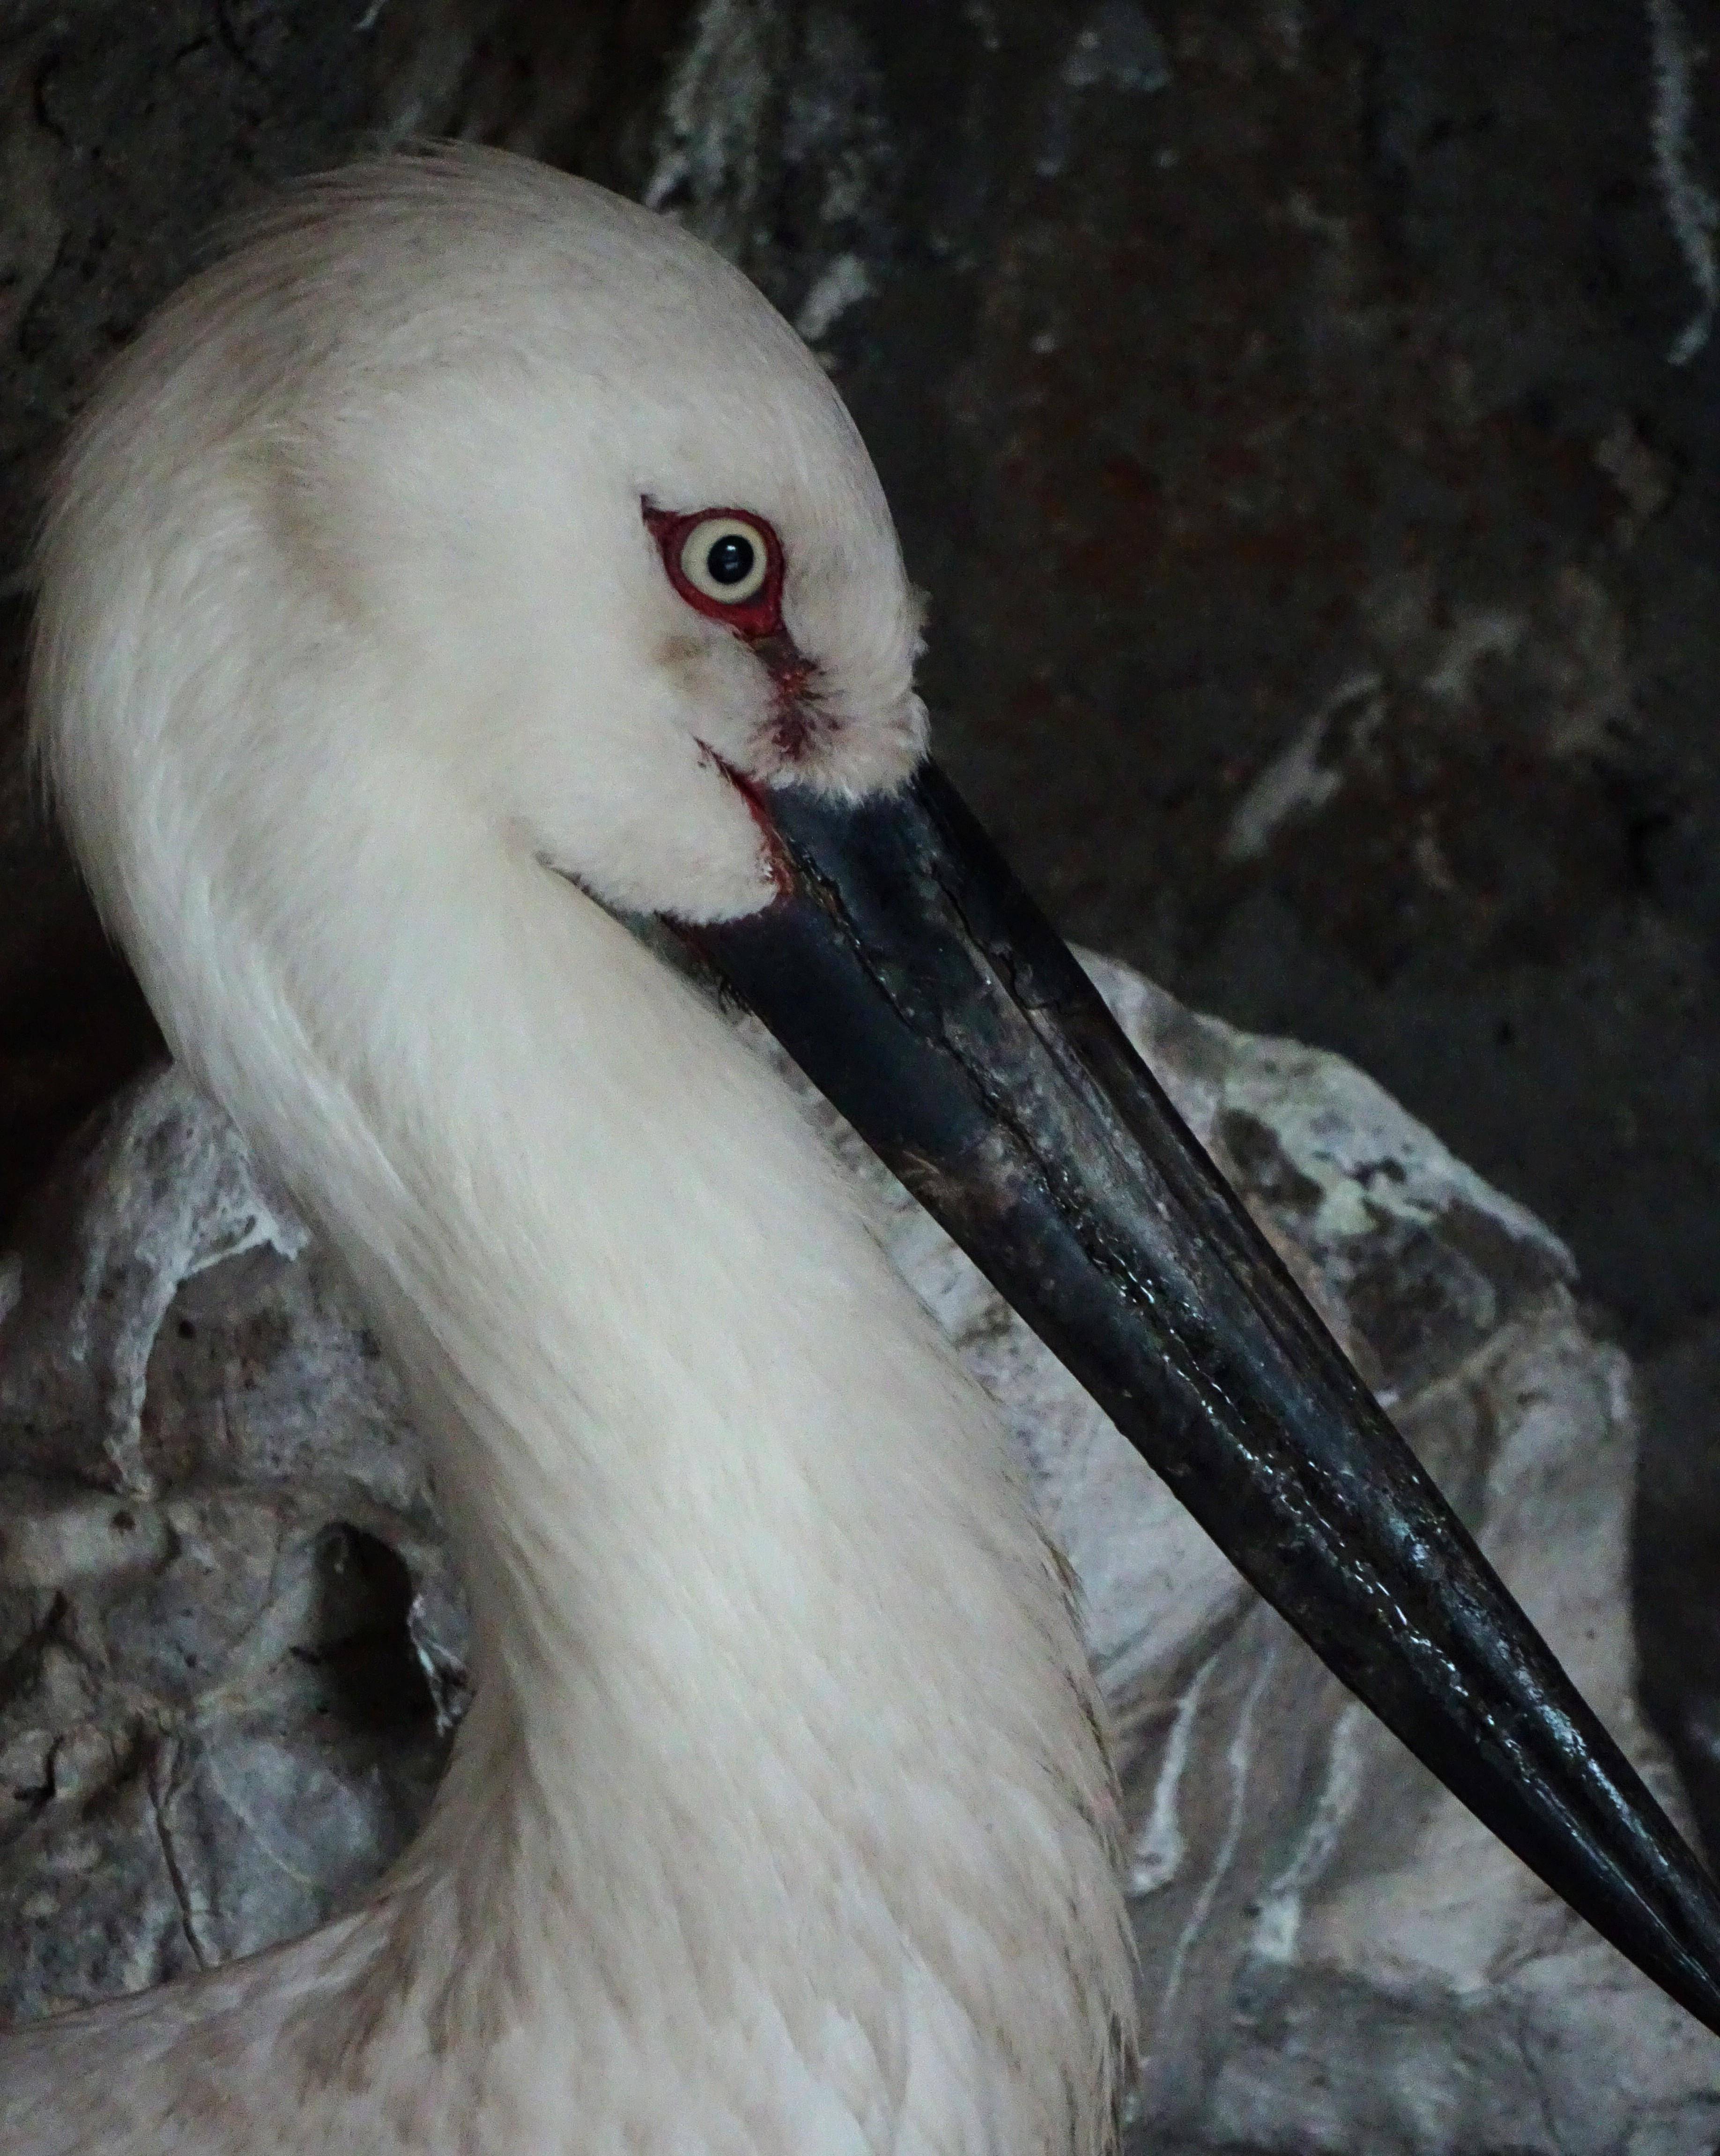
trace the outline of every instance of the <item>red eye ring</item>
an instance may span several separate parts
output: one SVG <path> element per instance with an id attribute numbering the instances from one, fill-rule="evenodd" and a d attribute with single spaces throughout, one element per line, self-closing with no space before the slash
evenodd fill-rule
<path id="1" fill-rule="evenodd" d="M 784 570 L 783 548 L 770 523 L 750 511 L 722 506 L 685 512 L 664 511 L 643 496 L 640 512 L 657 542 L 666 572 L 679 596 L 703 616 L 719 622 L 747 641 L 760 641 L 782 634 L 781 609 Z M 689 541 L 701 526 L 709 523 L 722 527 L 721 538 L 730 542 L 741 534 L 756 538 L 763 552 L 762 578 L 748 578 L 742 586 L 746 595 L 732 600 L 719 596 L 716 588 L 702 588 L 689 577 L 683 561 Z"/>

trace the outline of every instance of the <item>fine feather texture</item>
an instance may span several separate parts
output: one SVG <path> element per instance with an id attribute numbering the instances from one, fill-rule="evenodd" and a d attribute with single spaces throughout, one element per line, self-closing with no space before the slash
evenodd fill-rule
<path id="1" fill-rule="evenodd" d="M 996 1418 L 896 1275 L 789 1099 L 708 1008 L 596 903 L 719 919 L 771 896 L 757 826 L 719 765 L 775 776 L 770 684 L 755 659 L 671 591 L 639 507 L 740 506 L 771 520 L 788 558 L 785 623 L 817 670 L 819 719 L 798 772 L 852 795 L 905 774 L 925 740 L 911 678 L 918 616 L 870 462 L 815 362 L 737 273 L 670 225 L 594 188 L 494 152 L 381 161 L 303 187 L 167 308 L 119 366 L 68 449 L 49 510 L 33 702 L 37 743 L 84 869 L 175 1048 L 341 1254 L 413 1397 L 475 1608 L 476 1697 L 425 1832 L 367 1909 L 305 1940 L 190 1983 L 25 2032 L 0 2048 L 0 2143 L 18 2156 L 239 2156 L 255 2150 L 460 2155 L 1094 2156 L 1111 2146 L 1133 1980 L 1116 1861 L 1116 1800 L 1065 1570 L 1036 1527 Z"/>

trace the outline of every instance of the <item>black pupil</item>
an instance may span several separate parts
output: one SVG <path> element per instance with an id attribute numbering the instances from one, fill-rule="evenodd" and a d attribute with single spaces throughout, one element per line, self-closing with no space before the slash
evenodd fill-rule
<path id="1" fill-rule="evenodd" d="M 742 583 L 753 572 L 757 554 L 753 543 L 742 535 L 731 533 L 712 542 L 706 557 L 706 571 L 713 583 L 725 587 Z"/>

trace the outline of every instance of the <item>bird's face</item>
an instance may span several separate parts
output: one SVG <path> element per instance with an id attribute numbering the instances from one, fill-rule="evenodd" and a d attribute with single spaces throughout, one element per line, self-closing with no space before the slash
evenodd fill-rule
<path id="1" fill-rule="evenodd" d="M 622 295 L 546 275 L 507 337 L 469 336 L 430 361 L 361 338 L 292 386 L 287 419 L 271 419 L 262 457 L 284 573 L 337 614 L 383 688 L 366 706 L 397 752 L 438 771 L 545 860 L 612 906 L 698 921 L 732 917 L 770 902 L 777 887 L 773 847 L 757 812 L 756 788 L 787 781 L 849 800 L 900 785 L 925 753 L 927 717 L 912 682 L 922 620 L 880 485 L 857 432 L 821 371 L 751 285 L 674 235 L 667 252 L 685 305 L 645 305 L 648 338 L 626 364 L 614 347 Z"/>

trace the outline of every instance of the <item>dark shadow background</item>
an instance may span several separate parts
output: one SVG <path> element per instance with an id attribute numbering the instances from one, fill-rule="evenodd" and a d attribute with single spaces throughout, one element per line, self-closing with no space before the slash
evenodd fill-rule
<path id="1" fill-rule="evenodd" d="M 151 1049 L 150 1021 L 32 805 L 18 722 L 31 525 L 47 459 L 103 360 L 191 264 L 199 234 L 275 180 L 418 131 L 479 136 L 567 164 L 670 208 L 740 259 L 824 353 L 873 447 L 932 613 L 925 679 L 946 760 L 1069 933 L 1132 962 L 1203 1008 L 1342 1050 L 1571 1242 L 1588 1291 L 1640 1363 L 1648 1407 L 1638 1566 L 1647 1701 L 1677 1749 L 1714 1843 L 1720 1820 L 1720 1626 L 1692 1581 L 1720 1580 L 1720 756 L 1712 684 L 1720 632 L 1720 26 L 1710 0 L 169 0 L 0 3 L 0 1212 L 29 1186 L 58 1140 Z"/>

